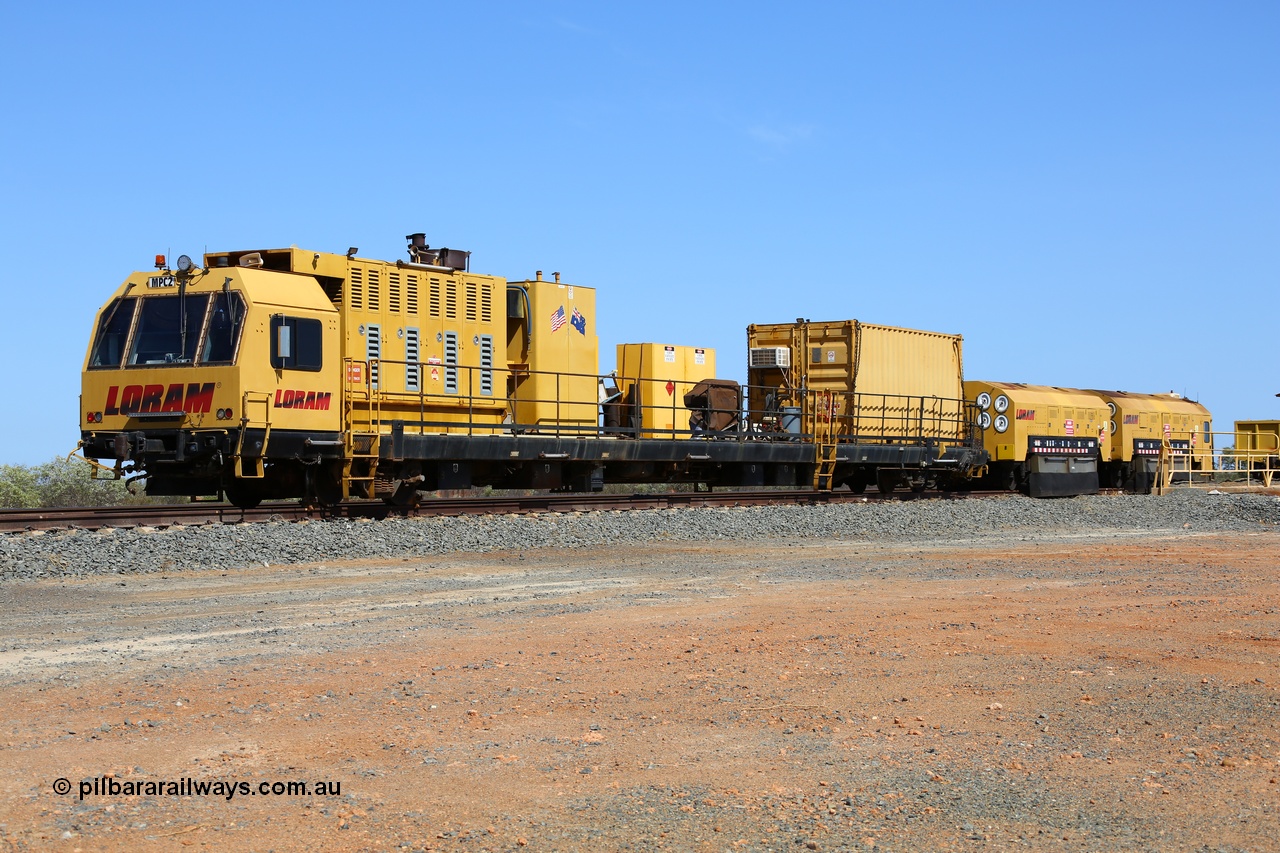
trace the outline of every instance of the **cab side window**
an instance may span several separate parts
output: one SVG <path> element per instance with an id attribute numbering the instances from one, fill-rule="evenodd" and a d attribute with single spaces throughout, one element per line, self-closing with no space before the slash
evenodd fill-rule
<path id="1" fill-rule="evenodd" d="M 319 371 L 322 367 L 322 322 L 314 319 L 289 317 L 284 315 L 272 315 L 271 320 L 271 363 L 273 368 L 312 371 Z"/>

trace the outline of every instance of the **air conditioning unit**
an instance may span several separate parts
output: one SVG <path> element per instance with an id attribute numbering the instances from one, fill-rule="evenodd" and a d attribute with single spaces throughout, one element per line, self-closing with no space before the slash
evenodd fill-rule
<path id="1" fill-rule="evenodd" d="M 790 349 L 785 347 L 758 347 L 749 349 L 749 368 L 766 368 L 770 367 L 785 368 L 790 368 Z"/>

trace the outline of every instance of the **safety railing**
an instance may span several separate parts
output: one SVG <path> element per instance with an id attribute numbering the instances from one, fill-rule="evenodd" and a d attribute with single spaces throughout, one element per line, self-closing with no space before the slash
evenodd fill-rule
<path id="1" fill-rule="evenodd" d="M 349 360 L 345 372 L 344 400 L 350 424 L 364 424 L 372 432 L 386 431 L 394 420 L 410 433 L 507 434 L 626 437 L 645 439 L 789 440 L 831 443 L 958 444 L 981 445 L 975 409 L 963 400 L 929 396 L 873 394 L 812 390 L 794 393 L 779 403 L 775 390 L 722 382 L 704 386 L 691 406 L 685 399 L 700 384 L 693 379 L 633 378 L 608 375 L 467 366 L 380 359 L 367 361 Z M 394 387 L 397 377 L 410 377 L 402 385 L 417 384 L 416 388 Z"/>
<path id="2" fill-rule="evenodd" d="M 799 404 L 779 406 L 787 431 L 796 431 L 797 422 L 794 417 L 799 416 L 798 435 L 804 439 L 830 431 L 833 441 L 841 443 L 889 443 L 909 445 L 940 442 L 978 444 L 980 433 L 974 407 L 961 399 L 914 395 L 871 394 L 838 391 L 810 390 L 800 394 L 792 394 L 790 402 Z M 748 417 L 758 414 L 760 422 L 769 422 L 770 412 L 748 413 Z"/>
<path id="3" fill-rule="evenodd" d="M 1280 434 L 1265 432 L 1236 432 L 1169 431 L 1161 442 L 1157 487 L 1161 491 L 1177 488 L 1217 488 L 1223 486 L 1250 489 L 1270 488 L 1275 483 L 1280 484 Z"/>
<path id="4" fill-rule="evenodd" d="M 383 359 L 360 360 L 347 358 L 344 373 L 343 401 L 347 412 L 347 422 L 355 431 L 384 432 L 393 421 L 402 422 L 407 430 L 422 433 L 492 433 L 502 426 L 502 414 L 507 404 L 505 387 L 500 394 L 493 385 L 498 374 L 505 376 L 506 370 Z M 393 368 L 405 368 L 404 376 L 417 378 L 418 390 L 387 386 L 394 383 Z M 457 388 L 456 392 L 427 391 L 426 380 L 436 372 L 435 382 L 443 386 L 447 382 Z M 489 387 L 490 393 L 478 393 L 484 387 Z"/>

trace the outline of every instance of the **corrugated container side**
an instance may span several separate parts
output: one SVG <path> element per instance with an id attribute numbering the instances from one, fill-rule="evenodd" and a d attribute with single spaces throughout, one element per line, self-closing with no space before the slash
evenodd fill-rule
<path id="1" fill-rule="evenodd" d="M 961 336 L 862 324 L 856 392 L 939 397 L 958 400 L 963 398 Z"/>
<path id="2" fill-rule="evenodd" d="M 790 369 L 770 368 L 751 370 L 748 383 L 754 386 L 781 386 L 806 389 L 804 394 L 793 392 L 792 403 L 804 409 L 803 432 L 814 432 L 823 420 L 835 422 L 837 434 L 890 440 L 928 438 L 959 440 L 965 436 L 965 414 L 962 363 L 962 336 L 861 323 L 852 320 L 782 324 L 761 324 L 748 327 L 748 348 L 787 347 L 792 351 Z M 765 411 L 770 388 L 751 387 L 748 401 L 753 412 Z"/>

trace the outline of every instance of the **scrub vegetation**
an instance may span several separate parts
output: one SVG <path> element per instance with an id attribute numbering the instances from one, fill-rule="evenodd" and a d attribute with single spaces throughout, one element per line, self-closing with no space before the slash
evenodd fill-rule
<path id="1" fill-rule="evenodd" d="M 132 494 L 123 481 L 91 479 L 87 465 L 81 461 L 56 456 L 52 461 L 33 466 L 15 465 L 0 465 L 0 508 L 32 508 L 86 506 L 109 506 L 129 504 L 152 504 L 160 501 L 144 496 L 140 487 L 137 494 Z"/>

